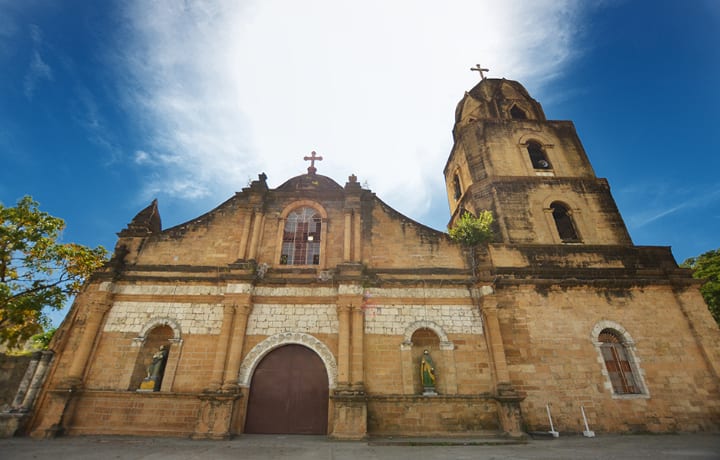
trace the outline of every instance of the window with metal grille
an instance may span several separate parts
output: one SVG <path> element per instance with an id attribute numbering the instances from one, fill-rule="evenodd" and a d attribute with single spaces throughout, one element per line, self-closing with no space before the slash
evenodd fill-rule
<path id="1" fill-rule="evenodd" d="M 578 242 L 580 241 L 574 224 L 567 207 L 560 203 L 555 202 L 550 205 L 550 209 L 552 210 L 552 215 L 555 222 L 559 237 L 564 242 Z"/>
<path id="2" fill-rule="evenodd" d="M 321 217 L 314 208 L 304 207 L 293 211 L 287 217 L 284 230 L 280 264 L 287 265 L 318 265 L 320 257 Z"/>
<path id="3" fill-rule="evenodd" d="M 638 394 L 642 392 L 637 384 L 628 355 L 626 348 L 619 335 L 614 331 L 610 329 L 604 329 L 599 335 L 600 348 L 613 389 L 616 394 Z"/>

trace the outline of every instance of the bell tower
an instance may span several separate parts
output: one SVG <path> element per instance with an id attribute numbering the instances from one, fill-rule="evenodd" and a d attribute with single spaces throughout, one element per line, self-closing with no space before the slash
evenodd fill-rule
<path id="1" fill-rule="evenodd" d="M 475 214 L 484 209 L 492 211 L 498 227 L 496 242 L 515 244 L 562 244 L 633 245 L 606 181 L 596 176 L 571 121 L 547 120 L 541 105 L 518 82 L 502 79 L 484 79 L 463 97 L 457 106 L 453 131 L 454 144 L 444 171 L 451 215 L 450 226 L 466 211 Z"/>

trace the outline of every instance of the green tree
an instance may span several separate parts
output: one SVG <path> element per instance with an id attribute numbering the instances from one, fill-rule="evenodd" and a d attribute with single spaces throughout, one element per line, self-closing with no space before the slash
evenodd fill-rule
<path id="1" fill-rule="evenodd" d="M 35 335 L 31 336 L 30 340 L 32 344 L 34 349 L 39 350 L 48 350 L 51 341 L 57 330 L 56 328 L 52 328 Z"/>
<path id="2" fill-rule="evenodd" d="M 473 277 L 476 277 L 478 273 L 478 258 L 477 247 L 492 241 L 494 234 L 491 227 L 494 220 L 491 212 L 483 209 L 476 218 L 468 212 L 463 213 L 454 226 L 449 229 L 449 235 L 452 240 L 464 247 L 466 251 L 470 254 Z"/>
<path id="3" fill-rule="evenodd" d="M 0 204 L 0 342 L 12 347 L 38 333 L 50 324 L 45 309 L 59 310 L 64 306 L 69 297 L 77 294 L 87 277 L 106 262 L 107 252 L 101 245 L 93 249 L 78 244 L 57 242 L 65 225 L 64 221 L 39 210 L 38 205 L 31 197 L 25 196 L 13 207 L 6 207 Z"/>
<path id="4" fill-rule="evenodd" d="M 720 249 L 711 250 L 698 256 L 687 259 L 680 266 L 693 269 L 693 277 L 699 279 L 703 279 L 707 280 L 700 289 L 710 311 L 716 322 L 720 325 Z"/>
<path id="5" fill-rule="evenodd" d="M 491 228 L 494 219 L 491 211 L 482 210 L 476 218 L 472 214 L 465 212 L 456 223 L 456 225 L 449 230 L 449 235 L 452 240 L 468 248 L 484 244 L 492 240 L 493 236 L 493 232 Z"/>

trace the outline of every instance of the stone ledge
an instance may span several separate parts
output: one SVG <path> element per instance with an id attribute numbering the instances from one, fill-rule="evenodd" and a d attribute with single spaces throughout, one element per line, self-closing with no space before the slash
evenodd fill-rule
<path id="1" fill-rule="evenodd" d="M 371 401 L 394 402 L 424 402 L 435 403 L 439 401 L 464 401 L 479 400 L 496 401 L 496 396 L 488 392 L 479 394 L 471 395 L 460 394 L 454 395 L 445 395 L 441 394 L 430 396 L 424 396 L 419 394 L 407 395 L 396 394 L 378 395 L 366 395 L 366 400 Z"/>

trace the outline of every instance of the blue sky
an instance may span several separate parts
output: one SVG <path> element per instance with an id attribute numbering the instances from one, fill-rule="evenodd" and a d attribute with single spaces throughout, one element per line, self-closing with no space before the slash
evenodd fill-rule
<path id="1" fill-rule="evenodd" d="M 469 68 L 479 62 L 490 69 L 489 77 L 519 80 L 543 106 L 549 119 L 573 120 L 598 176 L 607 178 L 635 245 L 671 245 L 678 261 L 720 246 L 720 157 L 716 139 L 720 101 L 720 1 L 446 1 L 347 2 L 326 0 L 202 1 L 0 1 L 0 202 L 9 206 L 27 193 L 40 202 L 42 209 L 67 220 L 64 240 L 113 249 L 117 232 L 154 198 L 158 198 L 165 229 L 210 210 L 265 171 L 272 187 L 306 170 L 302 157 L 314 149 L 325 158 L 317 170 L 342 184 L 353 173 L 390 205 L 422 223 L 443 230 L 449 216 L 441 172 L 450 149 L 455 105 L 479 78 Z"/>

